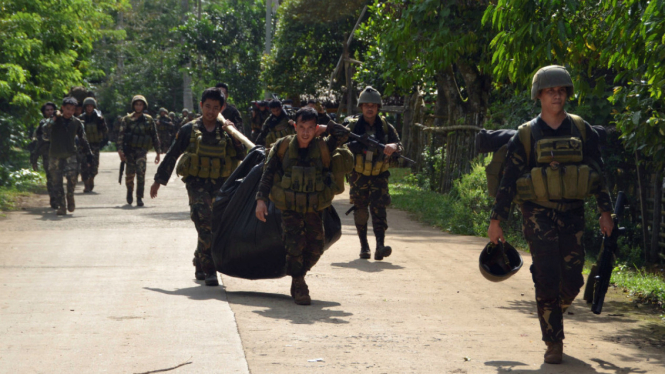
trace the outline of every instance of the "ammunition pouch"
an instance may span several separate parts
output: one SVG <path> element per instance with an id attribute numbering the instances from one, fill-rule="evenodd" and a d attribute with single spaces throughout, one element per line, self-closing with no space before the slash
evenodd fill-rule
<path id="1" fill-rule="evenodd" d="M 176 174 L 184 178 L 189 176 L 208 179 L 213 179 L 226 178 L 236 169 L 240 162 L 236 157 L 237 153 L 231 141 L 228 141 L 221 133 L 221 129 L 217 128 L 216 144 L 204 144 L 201 130 L 193 129 L 188 149 L 179 160 L 176 166 Z"/>
<path id="2" fill-rule="evenodd" d="M 97 123 L 93 122 L 94 123 L 87 123 L 84 125 L 86 134 L 86 137 L 89 143 L 100 143 L 103 139 L 101 134 L 98 130 L 98 128 Z"/>
<path id="3" fill-rule="evenodd" d="M 271 147 L 277 140 L 286 136 L 296 134 L 295 128 L 287 122 L 283 122 L 274 127 L 266 136 L 265 141 L 265 148 L 267 149 Z"/>
<path id="4" fill-rule="evenodd" d="M 355 163 L 354 170 L 359 173 L 366 176 L 377 176 L 382 173 L 386 171 L 391 167 L 389 159 L 385 157 L 383 153 L 368 151 L 363 154 L 355 154 Z"/>
<path id="5" fill-rule="evenodd" d="M 553 200 L 582 200 L 587 197 L 592 195 L 598 188 L 600 181 L 600 175 L 589 166 L 584 164 L 579 165 L 569 164 L 555 167 L 551 166 L 533 168 L 530 173 L 524 175 L 518 179 L 516 183 L 517 189 L 517 199 L 520 201 L 529 201 L 539 204 Z"/>
<path id="6" fill-rule="evenodd" d="M 538 140 L 535 147 L 536 153 L 535 155 L 537 163 L 549 163 L 553 162 L 566 163 L 578 163 L 583 161 L 583 143 L 581 139 L 576 137 L 566 137 L 564 138 L 546 138 Z"/>
<path id="7" fill-rule="evenodd" d="M 276 174 L 270 194 L 270 199 L 279 210 L 290 210 L 302 213 L 308 213 L 320 211 L 330 206 L 332 202 L 334 195 L 333 189 L 324 183 L 323 177 L 315 167 L 292 167 L 290 176 L 286 174 L 282 175 Z"/>
<path id="8" fill-rule="evenodd" d="M 140 149 L 149 150 L 152 145 L 152 138 L 150 135 L 150 127 L 148 123 L 144 120 L 135 122 L 131 125 L 131 131 L 125 136 L 129 138 L 127 144 L 131 147 L 136 149 Z"/>
<path id="9" fill-rule="evenodd" d="M 333 152 L 331 162 L 331 187 L 335 195 L 343 193 L 345 189 L 345 176 L 354 169 L 354 157 L 351 151 L 345 146 L 338 148 Z"/>

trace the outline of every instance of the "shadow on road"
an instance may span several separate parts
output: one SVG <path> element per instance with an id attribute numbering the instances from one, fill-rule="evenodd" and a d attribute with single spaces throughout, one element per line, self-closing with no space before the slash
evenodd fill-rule
<path id="1" fill-rule="evenodd" d="M 226 291 L 229 303 L 254 307 L 267 308 L 264 310 L 254 310 L 255 313 L 267 318 L 289 320 L 294 324 L 309 324 L 322 323 L 345 324 L 350 322 L 339 318 L 348 317 L 354 314 L 338 310 L 331 310 L 327 308 L 337 307 L 342 305 L 336 302 L 323 301 L 313 298 L 311 306 L 300 306 L 295 304 L 290 296 L 283 294 L 277 294 L 258 292 L 230 292 Z"/>
<path id="2" fill-rule="evenodd" d="M 331 265 L 335 267 L 350 268 L 355 269 L 366 272 L 373 273 L 380 272 L 386 270 L 397 270 L 404 269 L 404 267 L 399 265 L 395 265 L 389 262 L 358 259 L 349 262 L 343 263 L 332 263 Z"/>
<path id="3" fill-rule="evenodd" d="M 637 320 L 626 317 L 622 314 L 615 315 L 611 311 L 623 303 L 610 301 L 605 303 L 605 309 L 603 314 L 599 316 L 592 313 L 589 306 L 584 301 L 576 300 L 570 310 L 563 318 L 566 319 L 589 323 L 630 323 L 637 322 Z M 535 300 L 515 300 L 509 302 L 508 306 L 497 307 L 500 309 L 513 310 L 526 314 L 531 314 L 533 318 L 537 318 L 536 311 L 536 304 Z"/>
<path id="4" fill-rule="evenodd" d="M 179 212 L 171 212 L 155 213 L 151 213 L 141 214 L 141 216 L 152 218 L 159 220 L 185 220 L 189 221 L 191 219 L 189 211 L 181 211 Z"/>
<path id="5" fill-rule="evenodd" d="M 177 289 L 171 291 L 158 288 L 144 287 L 147 290 L 173 296 L 185 296 L 193 300 L 213 300 L 227 301 L 223 291 L 225 287 L 208 287 L 203 285 L 203 281 L 201 284 L 193 287 Z"/>
<path id="6" fill-rule="evenodd" d="M 55 210 L 49 207 L 28 207 L 21 210 L 31 215 L 42 216 L 38 219 L 45 221 L 58 221 L 64 219 L 69 219 L 76 218 L 75 213 L 68 212 L 66 215 L 62 216 L 57 215 Z"/>
<path id="7" fill-rule="evenodd" d="M 504 373 L 506 372 L 528 374 L 553 374 L 564 373 L 587 374 L 595 374 L 600 373 L 595 369 L 590 364 L 568 355 L 564 354 L 563 364 L 559 365 L 542 364 L 539 368 L 529 369 L 527 364 L 521 362 L 511 361 L 491 361 L 485 362 L 485 366 L 491 366 L 495 367 L 498 373 Z M 629 367 L 620 367 L 611 363 L 598 359 L 590 359 L 600 365 L 600 368 L 605 372 L 608 370 L 613 371 L 617 374 L 627 374 L 634 373 L 636 374 L 647 373 L 647 371 Z"/>

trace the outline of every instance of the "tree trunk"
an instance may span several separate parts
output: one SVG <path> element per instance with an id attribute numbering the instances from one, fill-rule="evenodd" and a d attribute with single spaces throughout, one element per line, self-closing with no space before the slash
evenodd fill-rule
<path id="1" fill-rule="evenodd" d="M 650 257 L 649 248 L 647 241 L 649 237 L 648 232 L 648 223 L 646 215 L 647 214 L 646 197 L 646 181 L 644 180 L 645 174 L 644 166 L 640 161 L 639 151 L 636 151 L 635 154 L 636 170 L 638 182 L 638 193 L 640 201 L 640 210 L 642 229 L 642 237 L 644 256 L 645 261 L 648 262 Z"/>
<path id="2" fill-rule="evenodd" d="M 662 196 L 663 192 L 663 170 L 657 170 L 654 180 L 654 198 L 653 209 L 652 228 L 651 239 L 650 258 L 650 262 L 654 263 L 658 262 L 660 249 L 659 246 L 659 236 L 661 225 Z"/>
<path id="3" fill-rule="evenodd" d="M 192 81 L 191 77 L 186 70 L 183 74 L 183 109 L 187 109 L 191 112 L 194 108 L 191 89 Z M 181 0 L 181 5 L 183 13 L 183 23 L 186 22 L 187 18 L 186 14 L 189 12 L 189 0 Z M 186 63 L 187 70 L 191 67 L 191 63 Z"/>

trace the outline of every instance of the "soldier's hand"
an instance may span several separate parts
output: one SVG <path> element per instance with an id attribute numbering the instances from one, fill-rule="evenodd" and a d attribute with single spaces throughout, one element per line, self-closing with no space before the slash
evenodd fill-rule
<path id="1" fill-rule="evenodd" d="M 150 189 L 150 195 L 152 199 L 156 198 L 158 194 L 158 191 L 160 187 L 160 185 L 159 183 L 155 181 L 152 185 Z"/>
<path id="2" fill-rule="evenodd" d="M 295 126 L 296 122 L 293 120 L 289 120 L 288 123 L 293 126 Z"/>
<path id="3" fill-rule="evenodd" d="M 390 156 L 395 152 L 398 150 L 398 145 L 394 143 L 390 143 L 392 144 L 387 144 L 384 149 L 384 154 L 388 156 Z"/>
<path id="4" fill-rule="evenodd" d="M 505 243 L 505 240 L 502 229 L 500 225 L 500 221 L 499 220 L 491 219 L 488 231 L 488 236 L 491 242 L 495 244 L 498 244 L 499 240 L 503 243 Z"/>
<path id="5" fill-rule="evenodd" d="M 268 210 L 265 201 L 261 200 L 257 200 L 257 204 L 255 212 L 257 219 L 258 219 L 263 222 L 266 222 L 266 217 L 268 214 Z"/>
<path id="6" fill-rule="evenodd" d="M 603 212 L 600 217 L 599 219 L 599 223 L 601 230 L 602 233 L 608 237 L 612 235 L 611 234 L 614 228 L 614 223 L 610 212 Z"/>
<path id="7" fill-rule="evenodd" d="M 158 151 L 154 162 L 156 163 L 154 164 L 159 164 L 159 163 L 161 159 L 160 153 Z"/>
<path id="8" fill-rule="evenodd" d="M 118 153 L 121 160 L 121 161 L 125 162 L 126 160 L 126 158 L 123 151 L 121 150 L 119 150 Z"/>

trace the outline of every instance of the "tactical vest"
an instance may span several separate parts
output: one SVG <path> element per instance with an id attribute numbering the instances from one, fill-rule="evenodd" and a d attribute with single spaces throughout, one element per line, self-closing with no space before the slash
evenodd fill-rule
<path id="1" fill-rule="evenodd" d="M 151 135 L 152 129 L 152 118 L 148 116 L 144 115 L 135 120 L 130 114 L 129 116 L 125 117 L 124 122 L 127 127 L 125 131 L 125 141 L 131 148 L 149 150 L 152 145 L 152 139 Z"/>
<path id="2" fill-rule="evenodd" d="M 574 124 L 571 128 L 571 134 L 545 138 L 534 120 L 521 125 L 518 130 L 518 136 L 524 147 L 527 158 L 527 165 L 531 167 L 532 137 L 535 142 L 535 167 L 528 169 L 516 182 L 517 192 L 516 201 L 529 201 L 545 207 L 559 209 L 561 205 L 550 200 L 581 200 L 593 194 L 600 182 L 599 170 L 595 162 L 584 157 L 583 146 L 586 141 L 586 128 L 583 120 L 578 116 L 569 114 L 570 120 Z"/>
<path id="3" fill-rule="evenodd" d="M 93 144 L 96 143 L 100 143 L 103 139 L 102 133 L 99 131 L 98 124 L 102 119 L 99 117 L 95 116 L 88 122 L 88 115 L 82 114 L 81 119 L 84 123 L 85 133 L 86 131 L 86 137 L 89 143 Z"/>
<path id="4" fill-rule="evenodd" d="M 184 178 L 189 176 L 208 179 L 213 179 L 226 178 L 236 169 L 241 160 L 236 159 L 237 153 L 232 140 L 223 131 L 220 125 L 217 126 L 215 132 L 215 141 L 211 144 L 204 141 L 202 130 L 195 125 L 197 124 L 192 124 L 192 130 L 189 145 L 186 151 L 180 159 L 176 167 L 176 174 Z"/>
<path id="5" fill-rule="evenodd" d="M 355 154 L 355 164 L 354 169 L 356 172 L 366 176 L 377 176 L 390 168 L 390 158 L 385 156 L 382 150 L 378 149 L 374 151 L 365 150 L 362 154 Z M 382 117 L 378 116 L 377 117 L 381 122 L 384 135 L 382 139 L 376 139 L 381 143 L 388 144 L 388 124 Z M 353 133 L 359 119 L 359 116 L 349 119 L 349 130 Z M 367 134 L 376 136 L 374 129 Z"/>
<path id="6" fill-rule="evenodd" d="M 278 140 L 288 135 L 292 135 L 296 134 L 295 127 L 288 123 L 289 118 L 286 117 L 278 123 L 275 127 L 271 128 L 265 139 L 265 148 L 268 149 Z"/>
<path id="7" fill-rule="evenodd" d="M 50 128 L 49 138 L 50 142 L 49 157 L 54 158 L 67 158 L 77 154 L 76 138 L 80 122 L 77 117 L 72 117 L 68 120 L 61 117 L 54 117 L 52 122 L 47 124 Z"/>
<path id="8" fill-rule="evenodd" d="M 160 117 L 158 120 L 157 124 L 157 128 L 158 132 L 163 133 L 171 133 L 173 130 L 173 124 L 171 120 Z"/>
<path id="9" fill-rule="evenodd" d="M 331 157 L 328 147 L 320 137 L 309 144 L 307 158 L 310 166 L 298 166 L 299 156 L 299 145 L 295 135 L 288 135 L 280 140 L 277 144 L 276 154 L 282 163 L 282 171 L 275 174 L 269 197 L 278 209 L 295 211 L 301 213 L 307 213 L 320 211 L 330 206 L 334 196 L 334 189 L 339 189 L 330 173 Z"/>

